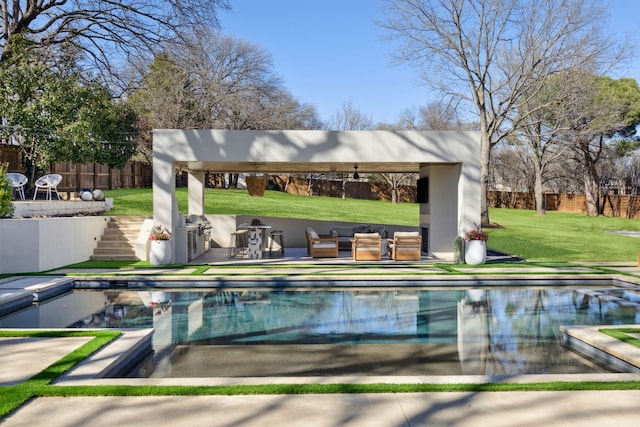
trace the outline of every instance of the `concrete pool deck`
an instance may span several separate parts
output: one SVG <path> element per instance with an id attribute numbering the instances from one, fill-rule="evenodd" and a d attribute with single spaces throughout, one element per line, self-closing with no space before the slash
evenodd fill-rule
<path id="1" fill-rule="evenodd" d="M 613 391 L 404 393 L 371 394 L 190 396 L 98 397 L 50 397 L 33 399 L 0 422 L 4 426 L 50 425 L 55 426 L 89 425 L 93 427 L 119 425 L 152 426 L 160 425 L 183 426 L 201 425 L 220 426 L 427 426 L 441 425 L 456 426 L 523 426 L 527 425 L 636 426 L 640 424 L 640 391 Z M 79 346 L 83 341 L 55 338 L 37 339 L 14 338 L 0 341 L 0 385 L 5 386 L 22 382 Z M 183 385 L 221 385 L 233 383 L 337 383 L 362 382 L 362 378 L 313 377 L 309 378 L 226 379 L 222 378 L 100 380 L 88 378 L 77 380 L 76 384 Z M 367 377 L 367 382 L 484 382 L 485 377 L 460 377 L 455 379 L 451 377 Z M 580 263 L 581 276 L 602 267 L 621 274 L 640 274 L 640 269 L 633 263 Z M 575 269 L 526 266 L 516 271 L 525 275 L 550 277 L 575 274 Z M 139 269 L 82 271 L 91 274 L 139 275 L 167 274 L 167 268 L 149 268 L 142 274 Z M 640 381 L 640 374 L 580 375 L 581 381 Z M 235 272 L 248 276 L 269 273 L 268 267 L 250 265 Z M 375 274 L 393 273 L 396 279 L 398 272 L 394 269 L 373 266 L 368 272 Z M 401 278 L 426 274 L 419 267 L 402 271 Z M 540 377 L 527 375 L 508 381 L 536 382 Z M 467 267 L 465 274 L 488 272 L 486 267 Z M 567 375 L 545 376 L 545 381 L 567 381 Z M 74 271 L 57 270 L 54 274 L 73 274 Z M 327 269 L 319 265 L 308 271 Z M 51 277 L 42 277 L 42 281 L 51 281 Z M 17 292 L 14 286 L 6 292 Z M 187 267 L 181 274 L 190 274 Z M 34 281 L 24 281 L 30 287 Z M 218 273 L 204 275 L 210 278 Z M 638 284 L 638 279 L 629 278 Z M 69 385 L 72 381 L 59 384 Z"/>
<path id="2" fill-rule="evenodd" d="M 90 425 L 94 427 L 119 425 L 128 426 L 155 426 L 159 425 L 182 426 L 204 425 L 213 426 L 353 426 L 357 427 L 394 426 L 515 426 L 535 425 L 558 426 L 574 425 L 589 426 L 637 426 L 640 421 L 640 413 L 637 409 L 640 391 L 580 391 L 546 392 L 480 392 L 352 394 L 197 396 L 162 396 L 46 397 L 33 399 L 1 421 L 3 426 L 29 426 L 36 425 L 67 426 Z M 58 357 L 72 351 L 84 342 L 85 338 L 60 338 L 32 339 L 24 338 L 0 342 L 0 384 L 21 382 L 44 368 Z M 81 384 L 221 385 L 231 383 L 228 379 L 161 379 L 81 380 Z M 335 383 L 345 382 L 344 378 L 323 377 L 300 379 L 262 379 L 262 383 L 282 382 Z M 640 379 L 638 375 L 619 374 L 610 379 Z M 394 382 L 415 382 L 417 378 L 396 378 Z M 232 383 L 254 383 L 255 379 L 238 379 Z M 367 382 L 384 382 L 385 378 L 370 377 Z M 451 377 L 430 380 L 448 382 Z M 556 380 L 563 380 L 564 376 L 556 376 Z"/>
<path id="3" fill-rule="evenodd" d="M 640 390 L 629 391 L 479 392 L 276 395 L 190 396 L 163 396 L 43 397 L 32 399 L 0 422 L 5 427 L 44 425 L 63 427 L 87 425 L 94 427 L 119 425 L 126 426 L 155 426 L 159 425 L 182 426 L 206 425 L 211 426 L 352 426 L 356 427 L 395 426 L 521 426 L 534 425 L 557 426 L 575 425 L 600 427 L 605 426 L 637 426 L 640 421 L 640 412 L 637 407 L 640 396 Z M 58 356 L 70 352 L 82 344 L 83 339 L 47 338 L 45 347 L 42 340 L 25 339 L 12 339 L 10 353 L 0 341 L 0 384 L 21 382 L 45 367 Z M 159 379 L 153 380 L 123 379 L 119 380 L 94 380 L 93 384 L 147 384 L 220 385 L 229 381 L 205 379 Z M 301 379 L 262 379 L 263 383 L 283 382 L 340 383 L 345 379 L 325 377 Z M 396 378 L 394 382 L 415 382 L 416 378 Z M 382 382 L 384 378 L 371 377 L 369 382 Z M 628 373 L 612 377 L 629 379 Z M 252 383 L 239 379 L 236 383 Z M 557 380 L 562 380 L 564 376 L 557 376 Z"/>
<path id="4" fill-rule="evenodd" d="M 63 397 L 39 398 L 29 402 L 2 422 L 3 427 L 17 427 L 39 425 L 66 427 L 89 425 L 93 427 L 130 426 L 194 426 L 203 425 L 216 427 L 245 426 L 277 427 L 286 426 L 316 427 L 343 426 L 359 427 L 432 426 L 524 426 L 543 425 L 547 427 L 578 425 L 583 427 L 624 426 L 637 426 L 640 421 L 640 412 L 637 407 L 640 391 L 583 391 L 579 392 L 524 392 L 365 394 L 287 395 L 227 396 Z"/>

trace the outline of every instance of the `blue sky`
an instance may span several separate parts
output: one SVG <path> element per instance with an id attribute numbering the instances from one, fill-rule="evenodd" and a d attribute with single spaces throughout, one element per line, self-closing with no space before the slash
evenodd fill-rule
<path id="1" fill-rule="evenodd" d="M 372 118 L 374 122 L 395 123 L 405 108 L 422 106 L 434 99 L 431 90 L 419 83 L 417 70 L 407 65 L 394 65 L 391 56 L 398 44 L 381 39 L 382 32 L 374 21 L 383 19 L 378 0 L 231 0 L 232 10 L 220 15 L 223 32 L 256 44 L 272 55 L 275 72 L 281 77 L 283 83 L 298 100 L 315 106 L 322 120 L 328 121 L 344 102 L 350 102 L 362 113 Z M 610 19 L 608 27 L 612 34 L 627 34 L 640 43 L 638 27 L 640 16 L 640 2 L 636 0 L 610 0 Z M 640 60 L 636 59 L 623 71 L 612 77 L 630 76 L 640 81 Z"/>

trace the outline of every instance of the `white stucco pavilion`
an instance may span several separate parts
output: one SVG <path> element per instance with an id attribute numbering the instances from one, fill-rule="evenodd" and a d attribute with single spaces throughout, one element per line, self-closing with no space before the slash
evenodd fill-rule
<path id="1" fill-rule="evenodd" d="M 360 174 L 373 173 L 415 172 L 428 179 L 428 200 L 420 205 L 420 214 L 415 226 L 421 227 L 428 240 L 429 254 L 441 258 L 453 258 L 456 237 L 480 222 L 480 137 L 478 132 L 462 131 L 431 132 L 409 131 L 260 131 L 238 130 L 176 130 L 158 129 L 153 132 L 153 220 L 155 225 L 162 225 L 174 232 L 178 224 L 179 215 L 175 191 L 175 171 L 180 169 L 188 173 L 188 215 L 205 215 L 204 206 L 205 172 L 232 172 L 281 174 L 294 173 L 353 173 L 356 163 Z"/>

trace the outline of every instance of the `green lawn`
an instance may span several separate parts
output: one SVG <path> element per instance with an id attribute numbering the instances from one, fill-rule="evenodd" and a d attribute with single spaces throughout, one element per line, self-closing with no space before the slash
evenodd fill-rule
<path id="1" fill-rule="evenodd" d="M 640 231 L 640 220 L 604 217 L 591 217 L 581 214 L 558 212 L 549 212 L 544 217 L 536 216 L 535 211 L 511 209 L 491 209 L 490 220 L 504 228 L 490 229 L 489 246 L 503 252 L 522 257 L 530 261 L 636 261 L 640 251 L 640 238 L 613 234 L 607 231 Z"/>
<path id="2" fill-rule="evenodd" d="M 205 189 L 205 213 L 210 214 L 243 214 L 261 216 L 316 219 L 373 223 L 385 223 L 403 225 L 415 225 L 419 215 L 419 208 L 417 204 L 392 204 L 391 202 L 323 197 L 298 196 L 276 191 L 266 191 L 264 197 L 252 197 L 244 190 Z M 106 191 L 105 196 L 114 198 L 114 210 L 110 211 L 110 215 L 126 215 L 141 216 L 152 215 L 152 189 L 121 189 Z M 187 212 L 187 188 L 178 188 L 176 192 L 180 212 Z"/>
<path id="3" fill-rule="evenodd" d="M 581 214 L 550 212 L 544 217 L 536 216 L 535 211 L 508 209 L 490 209 L 490 220 L 501 227 L 487 230 L 490 236 L 488 244 L 490 248 L 535 262 L 608 261 L 635 261 L 640 253 L 640 238 L 617 235 L 605 232 L 615 230 L 640 231 L 640 221 L 620 218 L 591 217 Z M 419 217 L 419 205 L 410 203 L 394 204 L 382 201 L 299 196 L 273 191 L 266 191 L 264 197 L 252 197 L 244 190 L 205 189 L 205 212 L 209 214 L 239 214 L 388 224 L 401 225 L 416 225 Z M 106 191 L 106 196 L 114 199 L 114 209 L 108 214 L 143 216 L 152 215 L 152 189 L 122 189 Z M 178 188 L 177 193 L 180 212 L 187 212 L 187 192 L 185 188 Z"/>

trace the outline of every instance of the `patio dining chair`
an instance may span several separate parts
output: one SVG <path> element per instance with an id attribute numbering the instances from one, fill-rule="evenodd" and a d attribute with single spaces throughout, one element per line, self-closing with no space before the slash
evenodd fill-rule
<path id="1" fill-rule="evenodd" d="M 52 200 L 52 192 L 56 192 L 55 193 L 58 199 L 62 199 L 61 198 L 57 190 L 58 183 L 59 185 L 62 180 L 62 176 L 58 174 L 49 174 L 41 177 L 36 180 L 35 184 L 34 195 L 33 200 L 35 200 L 38 193 L 40 191 L 46 192 L 46 200 Z"/>
<path id="2" fill-rule="evenodd" d="M 12 186 L 13 191 L 17 192 L 17 193 L 21 200 L 25 200 L 24 187 L 28 181 L 28 179 L 25 175 L 18 173 L 6 173 L 6 177 L 10 182 Z"/>

